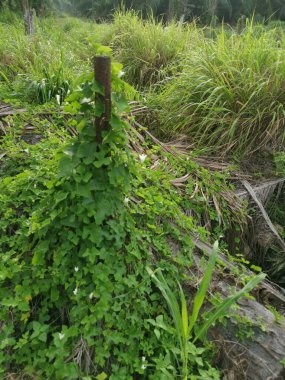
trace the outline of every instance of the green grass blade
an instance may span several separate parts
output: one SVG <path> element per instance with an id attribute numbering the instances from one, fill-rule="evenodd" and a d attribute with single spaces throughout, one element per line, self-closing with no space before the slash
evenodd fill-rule
<path id="1" fill-rule="evenodd" d="M 218 241 L 216 241 L 213 247 L 212 253 L 209 259 L 208 265 L 201 283 L 199 287 L 198 291 L 195 296 L 193 306 L 193 310 L 190 318 L 189 325 L 189 334 L 190 334 L 197 320 L 199 313 L 200 310 L 204 301 L 207 291 L 209 287 L 212 276 L 212 273 L 217 259 L 219 246 Z"/>
<path id="2" fill-rule="evenodd" d="M 151 269 L 147 267 L 146 269 L 148 273 L 155 283 L 160 290 L 167 303 L 170 310 L 171 314 L 175 327 L 181 351 L 183 351 L 183 343 L 182 339 L 183 333 L 182 320 L 179 307 L 175 294 L 171 290 L 168 285 L 160 269 L 156 270 L 157 276 L 155 274 Z"/>
<path id="3" fill-rule="evenodd" d="M 0 75 L 9 86 L 11 86 L 11 83 L 7 77 L 2 70 L 1 72 L 0 70 Z"/>
<path id="4" fill-rule="evenodd" d="M 185 295 L 182 288 L 180 284 L 178 282 L 178 284 L 180 291 L 181 309 L 181 317 L 182 321 L 183 337 L 185 342 L 189 339 L 188 320 L 188 313 L 186 300 Z"/>
<path id="5" fill-rule="evenodd" d="M 201 327 L 195 337 L 194 342 L 200 339 L 204 338 L 208 330 L 215 321 L 219 318 L 225 315 L 225 312 L 238 301 L 238 299 L 248 293 L 254 288 L 262 281 L 265 279 L 266 275 L 262 273 L 248 282 L 242 289 L 233 295 L 227 298 L 213 311 L 208 312 L 206 315 L 206 321 Z"/>

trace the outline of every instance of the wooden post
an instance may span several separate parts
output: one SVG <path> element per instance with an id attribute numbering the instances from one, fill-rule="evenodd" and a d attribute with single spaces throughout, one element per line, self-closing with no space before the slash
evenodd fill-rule
<path id="1" fill-rule="evenodd" d="M 29 2 L 29 0 L 22 0 L 23 11 L 24 13 L 24 17 L 25 33 L 29 35 L 30 35 L 34 34 L 35 30 L 34 17 L 34 10 L 30 7 Z"/>
<path id="2" fill-rule="evenodd" d="M 95 102 L 101 102 L 104 108 L 103 114 L 99 117 L 95 118 L 96 135 L 96 139 L 98 143 L 102 143 L 102 132 L 109 129 L 109 123 L 111 116 L 111 61 L 110 57 L 104 56 L 96 56 L 94 59 L 94 76 L 97 83 L 102 86 L 104 91 L 104 95 L 96 94 L 95 98 Z"/>

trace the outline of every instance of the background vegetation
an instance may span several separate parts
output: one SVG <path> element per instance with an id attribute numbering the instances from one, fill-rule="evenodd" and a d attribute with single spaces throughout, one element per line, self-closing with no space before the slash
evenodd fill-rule
<path id="1" fill-rule="evenodd" d="M 173 17 L 180 18 L 183 14 L 186 19 L 199 18 L 203 21 L 210 21 L 216 17 L 220 20 L 224 20 L 227 22 L 235 22 L 241 17 L 250 17 L 255 13 L 256 17 L 266 20 L 270 19 L 285 19 L 285 6 L 283 0 L 142 0 L 126 0 L 124 1 L 118 0 L 45 0 L 41 1 L 37 0 L 30 0 L 30 6 L 36 9 L 38 15 L 42 16 L 55 10 L 72 12 L 74 14 L 78 15 L 98 18 L 103 17 L 109 17 L 113 13 L 115 9 L 122 5 L 127 9 L 141 10 L 145 15 L 151 12 L 156 16 L 161 16 L 170 21 Z M 20 10 L 22 6 L 22 1 L 18 0 L 0 0 L 0 6 L 6 5 L 12 10 Z"/>
<path id="2" fill-rule="evenodd" d="M 212 243 L 230 230 L 237 234 L 229 260 L 236 260 L 232 255 L 238 253 L 246 207 L 233 200 L 233 186 L 226 180 L 233 175 L 228 168 L 212 171 L 198 164 L 200 152 L 237 162 L 261 155 L 262 166 L 271 166 L 270 175 L 284 176 L 285 76 L 285 40 L 282 22 L 269 22 L 268 17 L 283 19 L 282 3 L 276 2 L 223 1 L 193 2 L 131 2 L 137 10 L 114 10 L 118 2 L 30 2 L 37 12 L 35 34 L 25 35 L 21 2 L 3 0 L 0 16 L 0 100 L 27 109 L 25 114 L 5 119 L 0 126 L 0 245 L 2 257 L 0 264 L 1 328 L 0 373 L 10 377 L 15 371 L 19 377 L 57 379 L 125 379 L 135 377 L 143 379 L 204 378 L 216 380 L 221 376 L 213 359 L 214 351 L 204 338 L 208 328 L 218 318 L 223 321 L 228 312 L 220 294 L 207 294 L 217 257 L 217 244 L 210 259 L 202 258 L 198 272 L 191 233 Z M 100 112 L 100 106 L 94 109 L 93 94 L 102 90 L 91 80 L 92 57 L 96 54 L 112 54 L 121 64 L 113 65 L 113 112 L 111 133 L 105 135 L 103 146 L 96 146 L 93 122 L 95 112 Z M 227 272 L 238 292 L 232 291 L 226 303 L 229 307 L 241 296 L 250 291 L 265 275 L 249 277 L 246 268 L 236 266 L 234 273 Z M 268 271 L 278 283 L 284 284 L 284 256 L 275 246 L 276 256 Z M 150 130 L 161 139 L 182 141 L 175 152 L 147 137 Z M 197 294 L 188 300 L 180 285 L 192 283 L 200 284 Z M 272 215 L 281 228 L 284 223 L 284 207 L 271 206 Z M 53 17 L 58 10 L 106 20 L 78 19 L 70 16 Z M 126 122 L 129 112 L 149 130 L 139 126 L 135 132 Z M 37 144 L 26 142 L 26 128 L 32 128 Z M 215 313 L 200 313 L 203 303 L 213 304 Z M 183 14 L 189 19 L 199 17 L 199 22 L 184 25 L 179 18 Z M 216 17 L 232 23 L 239 20 L 236 25 L 218 26 Z M 256 19 L 243 19 L 242 15 L 251 16 L 255 11 Z M 153 17 L 145 19 L 151 5 Z M 208 27 L 201 27 L 200 21 L 208 21 Z M 226 251 L 228 242 L 224 240 L 221 247 Z M 187 146 L 187 156 L 182 154 Z"/>

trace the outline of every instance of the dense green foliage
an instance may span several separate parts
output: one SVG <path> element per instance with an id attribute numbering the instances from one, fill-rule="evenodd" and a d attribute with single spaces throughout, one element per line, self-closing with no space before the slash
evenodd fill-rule
<path id="1" fill-rule="evenodd" d="M 282 0 L 184 0 L 123 0 L 89 0 L 46 0 L 42 1 L 36 0 L 30 0 L 30 6 L 36 9 L 39 15 L 44 15 L 56 10 L 64 11 L 97 18 L 102 17 L 109 17 L 118 8 L 123 5 L 126 9 L 142 10 L 144 14 L 152 13 L 157 16 L 164 16 L 167 20 L 184 15 L 189 19 L 196 17 L 209 22 L 217 17 L 221 21 L 223 19 L 228 22 L 235 22 L 241 17 L 251 17 L 255 12 L 256 16 L 264 19 L 273 18 L 285 19 L 285 6 Z M 6 0 L 1 0 L 0 4 L 8 6 L 13 10 L 21 9 L 22 6 L 21 1 Z"/>
<path id="2" fill-rule="evenodd" d="M 218 242 L 215 242 L 214 247 L 198 291 L 193 301 L 192 314 L 188 312 L 186 297 L 181 286 L 179 284 L 180 294 L 180 306 L 176 296 L 169 286 L 167 281 L 161 272 L 160 268 L 156 270 L 156 274 L 148 267 L 148 271 L 162 293 L 169 307 L 170 311 L 175 327 L 174 331 L 178 341 L 180 350 L 176 350 L 181 358 L 182 368 L 181 372 L 183 380 L 187 380 L 192 371 L 189 367 L 189 354 L 193 352 L 193 347 L 189 342 L 198 319 L 199 314 L 204 302 L 210 283 L 216 261 L 218 257 Z M 246 293 L 250 292 L 261 280 L 265 278 L 265 274 L 260 274 L 254 278 L 242 289 L 238 292 L 227 298 L 216 307 L 206 313 L 205 317 L 205 321 L 196 331 L 194 338 L 194 344 L 197 340 L 205 337 L 209 329 L 219 318 L 223 317 L 226 311 L 235 304 L 238 299 Z"/>
<path id="3" fill-rule="evenodd" d="M 213 242 L 232 225 L 241 224 L 243 208 L 240 213 L 227 202 L 227 195 L 232 189 L 227 183 L 225 174 L 208 170 L 200 166 L 189 156 L 167 153 L 160 147 L 141 139 L 121 116 L 128 106 L 122 94 L 135 92 L 119 78 L 123 73 L 120 65 L 113 65 L 114 106 L 110 130 L 99 147 L 95 141 L 94 114 L 103 112 L 100 103 L 94 105 L 93 95 L 102 90 L 87 73 L 100 41 L 111 46 L 116 57 L 125 64 L 125 77 L 140 90 L 140 99 L 154 116 L 148 126 L 172 138 L 179 132 L 187 133 L 193 144 L 201 148 L 205 142 L 213 144 L 211 151 L 221 155 L 229 148 L 242 155 L 270 144 L 271 149 L 280 151 L 275 157 L 278 173 L 283 175 L 284 159 L 282 144 L 284 137 L 284 40 L 282 28 L 266 29 L 249 25 L 242 31 L 199 30 L 193 25 L 186 27 L 173 23 L 167 26 L 154 20 L 146 21 L 132 12 L 116 13 L 114 23 L 101 25 L 71 18 L 36 20 L 37 32 L 33 37 L 25 36 L 22 22 L 15 14 L 6 10 L 0 17 L 0 84 L 1 98 L 19 102 L 36 111 L 41 103 L 51 111 L 55 126 L 28 113 L 44 138 L 33 147 L 21 139 L 27 115 L 10 120 L 1 133 L 0 168 L 0 246 L 2 258 L 0 264 L 1 329 L 0 334 L 0 370 L 4 376 L 13 373 L 46 379 L 173 379 L 189 375 L 190 379 L 218 379 L 220 375 L 211 363 L 212 355 L 203 339 L 208 327 L 219 317 L 224 317 L 229 306 L 251 288 L 251 284 L 224 302 L 216 295 L 214 312 L 200 316 L 200 310 L 206 296 L 217 252 L 211 257 L 203 280 L 198 276 L 193 257 L 193 243 L 190 233 Z M 178 286 L 188 280 L 201 284 L 193 302 L 192 314 L 187 310 L 184 292 Z M 68 94 L 65 111 L 75 115 L 65 122 L 57 107 Z M 62 127 L 76 127 L 79 135 L 71 139 Z M 243 283 L 249 280 L 237 268 L 235 272 Z M 283 218 L 283 209 L 275 218 Z M 109 54 L 110 48 L 98 49 Z M 203 271 L 205 258 L 199 264 Z M 262 275 L 252 280 L 255 285 Z M 178 332 L 175 315 L 180 327 Z"/>
<path id="4" fill-rule="evenodd" d="M 107 373 L 110 379 L 130 379 L 134 376 L 144 379 L 161 379 L 162 373 L 173 379 L 179 375 L 181 362 L 177 354 L 177 344 L 166 308 L 145 267 L 162 269 L 169 285 L 175 288 L 176 280 L 183 281 L 193 263 L 192 244 L 188 231 L 194 231 L 205 237 L 207 232 L 195 223 L 194 219 L 183 212 L 190 202 L 199 210 L 199 199 L 190 201 L 171 184 L 172 173 L 165 169 L 176 160 L 176 173 L 202 170 L 204 179 L 207 172 L 190 161 L 183 162 L 169 156 L 162 168 L 151 170 L 151 161 L 146 155 L 134 156 L 127 147 L 126 131 L 130 127 L 117 116 L 127 105 L 119 93 L 113 97 L 114 111 L 111 121 L 111 129 L 104 137 L 104 143 L 99 146 L 95 143 L 94 113 L 100 114 L 102 108 L 98 102 L 95 109 L 92 100 L 94 92 L 103 91 L 90 79 L 69 97 L 68 111 L 85 112 L 78 125 L 79 137 L 62 147 L 60 155 L 51 155 L 55 143 L 62 145 L 55 137 L 49 136 L 34 147 L 17 146 L 14 150 L 9 137 L 4 138 L 8 155 L 1 180 L 1 215 L 0 238 L 2 255 L 1 268 L 1 319 L 3 323 L 1 331 L 1 370 L 3 374 L 15 371 L 48 379 L 77 379 L 90 374 L 103 379 Z M 200 378 L 219 379 L 218 372 L 209 365 L 205 348 L 189 345 L 189 370 L 193 379 Z M 117 77 L 120 67 L 114 67 L 114 90 L 123 84 Z M 15 160 L 27 155 L 22 167 L 15 171 Z M 190 177 L 185 191 L 191 195 L 194 185 Z M 156 146 L 147 155 L 161 154 Z M 174 254 L 170 241 L 179 242 Z M 216 186 L 222 186 L 222 177 L 217 176 Z"/>

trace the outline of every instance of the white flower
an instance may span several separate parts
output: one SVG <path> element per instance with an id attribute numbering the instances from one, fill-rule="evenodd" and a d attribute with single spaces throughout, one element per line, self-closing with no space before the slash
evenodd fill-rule
<path id="1" fill-rule="evenodd" d="M 141 360 L 142 358 L 142 362 L 143 364 L 141 365 L 141 369 L 144 370 L 148 367 L 144 364 L 146 362 L 146 357 L 142 356 Z"/>
<path id="2" fill-rule="evenodd" d="M 73 292 L 74 295 L 77 295 L 78 290 L 77 286 Z"/>
<path id="3" fill-rule="evenodd" d="M 128 204 L 130 201 L 131 200 L 127 197 L 125 197 L 124 202 L 125 205 L 129 205 Z"/>
<path id="4" fill-rule="evenodd" d="M 84 103 L 90 103 L 91 101 L 91 99 L 89 98 L 84 98 L 81 100 L 81 104 Z"/>
<path id="5" fill-rule="evenodd" d="M 92 291 L 89 295 L 89 299 L 92 299 L 94 295 L 93 296 L 93 292 Z"/>
<path id="6" fill-rule="evenodd" d="M 141 154 L 143 155 L 139 155 L 139 160 L 140 158 L 141 163 L 144 163 L 145 159 L 146 161 L 147 155 Z"/>
<path id="7" fill-rule="evenodd" d="M 79 270 L 78 266 L 77 268 L 76 266 L 74 269 L 75 272 L 78 272 Z"/>
<path id="8" fill-rule="evenodd" d="M 56 95 L 56 100 L 59 105 L 60 105 L 60 95 Z"/>
<path id="9" fill-rule="evenodd" d="M 58 336 L 59 334 L 59 339 L 62 340 L 65 336 L 65 334 L 59 333 Z"/>
<path id="10" fill-rule="evenodd" d="M 120 71 L 118 75 L 118 78 L 120 78 L 126 73 L 124 71 Z"/>
<path id="11" fill-rule="evenodd" d="M 72 157 L 74 154 L 74 153 L 71 149 L 67 149 L 64 151 L 64 155 L 65 154 L 68 156 Z"/>

